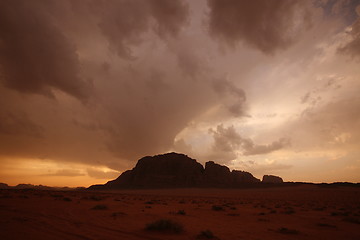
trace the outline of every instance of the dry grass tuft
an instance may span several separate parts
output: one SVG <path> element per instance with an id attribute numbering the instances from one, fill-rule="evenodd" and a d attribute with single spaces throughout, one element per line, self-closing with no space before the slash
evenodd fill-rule
<path id="1" fill-rule="evenodd" d="M 161 232 L 178 233 L 176 234 L 183 232 L 184 230 L 182 225 L 172 220 L 166 219 L 161 219 L 154 222 L 147 224 L 145 229 L 148 231 L 157 231 Z"/>

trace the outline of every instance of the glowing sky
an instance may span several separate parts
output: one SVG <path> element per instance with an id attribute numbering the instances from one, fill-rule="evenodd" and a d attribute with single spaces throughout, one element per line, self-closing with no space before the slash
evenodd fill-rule
<path id="1" fill-rule="evenodd" d="M 67 0 L 0 0 L 0 181 L 10 184 L 27 183 L 57 186 L 86 186 L 116 178 L 122 171 L 132 168 L 140 157 L 172 151 L 185 153 L 202 163 L 212 160 L 236 169 L 249 171 L 259 178 L 265 174 L 281 175 L 286 181 L 307 181 L 322 182 L 345 181 L 360 182 L 360 0 L 316 0 L 312 1 L 264 0 L 241 1 L 236 0 Z"/>

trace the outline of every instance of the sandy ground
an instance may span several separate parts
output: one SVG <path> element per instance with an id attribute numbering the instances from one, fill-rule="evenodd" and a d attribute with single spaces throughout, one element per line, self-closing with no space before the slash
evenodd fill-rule
<path id="1" fill-rule="evenodd" d="M 26 190 L 0 190 L 0 239 L 107 239 L 211 239 L 209 233 L 198 236 L 202 231 L 209 230 L 214 235 L 212 239 L 257 239 L 261 240 L 268 239 L 360 239 L 360 189 L 344 187 L 330 188 L 323 188 L 315 186 L 302 186 L 287 188 L 222 190 L 216 189 L 139 190 L 112 192 L 78 192 Z M 183 232 L 177 233 L 166 231 L 150 231 L 145 229 L 148 224 L 160 219 L 169 219 L 183 225 Z"/>

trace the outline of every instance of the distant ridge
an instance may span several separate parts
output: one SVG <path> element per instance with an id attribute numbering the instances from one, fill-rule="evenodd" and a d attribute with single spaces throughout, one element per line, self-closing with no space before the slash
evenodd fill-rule
<path id="1" fill-rule="evenodd" d="M 117 179 L 110 181 L 103 185 L 92 185 L 88 189 L 129 189 L 164 188 L 181 188 L 204 187 L 227 188 L 233 188 L 263 184 L 249 172 L 235 170 L 231 171 L 228 167 L 221 165 L 211 161 L 205 163 L 205 168 L 195 160 L 186 155 L 172 152 L 160 155 L 148 156 L 139 159 L 136 165 L 132 170 L 128 170 L 122 173 Z M 281 177 L 269 175 L 264 175 L 262 183 L 275 184 L 284 183 Z"/>
<path id="2" fill-rule="evenodd" d="M 9 186 L 8 184 L 4 183 L 0 183 L 0 190 L 8 189 L 11 190 L 40 190 L 59 191 L 79 191 L 87 189 L 84 187 L 54 187 L 41 185 L 25 184 L 19 184 L 15 186 Z"/>

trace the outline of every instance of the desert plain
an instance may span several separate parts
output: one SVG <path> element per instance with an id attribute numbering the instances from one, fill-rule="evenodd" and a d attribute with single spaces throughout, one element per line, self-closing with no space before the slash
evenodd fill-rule
<path id="1" fill-rule="evenodd" d="M 169 189 L 147 190 L 93 191 L 57 191 L 6 189 L 0 191 L 0 239 L 90 239 L 154 239 L 242 239 L 246 240 L 281 239 L 360 239 L 360 188 L 356 187 L 336 186 L 327 187 L 303 185 L 299 186 L 266 188 L 256 189 Z M 157 228 L 156 223 L 160 220 L 176 225 L 167 229 Z M 151 228 L 151 223 L 155 223 L 155 227 Z"/>

